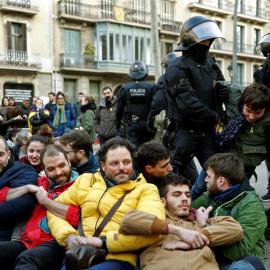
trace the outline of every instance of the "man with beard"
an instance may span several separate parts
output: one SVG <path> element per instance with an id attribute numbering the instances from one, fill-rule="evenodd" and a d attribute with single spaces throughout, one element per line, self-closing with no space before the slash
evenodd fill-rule
<path id="1" fill-rule="evenodd" d="M 65 219 L 72 224 L 77 225 L 79 208 L 72 205 L 63 205 L 53 200 L 74 183 L 79 174 L 72 170 L 67 155 L 63 148 L 57 145 L 49 145 L 41 151 L 40 155 L 41 163 L 47 176 L 38 178 L 38 186 L 28 185 L 17 188 L 12 188 L 8 190 L 5 197 L 6 203 L 31 193 L 36 194 L 37 202 L 29 220 L 19 228 L 20 233 L 13 235 L 13 241 L 0 242 L 0 268 L 6 270 L 19 269 L 23 270 L 28 269 L 44 269 L 59 270 L 61 266 L 64 257 L 65 251 L 64 247 L 59 246 L 50 233 L 47 224 L 46 213 L 47 209 L 59 216 Z"/>
<path id="2" fill-rule="evenodd" d="M 92 173 L 96 172 L 99 167 L 98 161 L 93 153 L 91 153 L 92 146 L 91 141 L 89 134 L 85 131 L 81 130 L 76 130 L 69 133 L 65 134 L 60 137 L 59 141 L 61 145 L 65 151 L 68 157 L 71 164 L 73 170 L 77 171 L 79 175 L 86 173 Z"/>
<path id="3" fill-rule="evenodd" d="M 160 240 L 142 252 L 140 256 L 140 269 L 157 270 L 161 270 L 174 269 L 178 270 L 191 269 L 206 269 L 217 270 L 218 266 L 213 252 L 210 247 L 222 245 L 229 245 L 241 239 L 243 231 L 240 225 L 230 217 L 220 217 L 208 218 L 208 214 L 212 207 L 206 209 L 203 207 L 197 210 L 191 208 L 191 195 L 189 187 L 189 183 L 183 176 L 170 176 L 161 184 L 159 190 L 160 196 L 166 210 L 166 221 L 158 219 L 156 216 L 134 210 L 129 211 L 124 217 L 121 223 L 120 232 L 124 234 L 151 235 L 160 234 L 164 235 Z"/>
<path id="4" fill-rule="evenodd" d="M 92 174 L 82 174 L 68 190 L 60 195 L 56 200 L 67 205 L 73 204 L 80 206 L 82 214 L 81 219 L 85 236 L 78 235 L 79 233 L 68 221 L 60 218 L 48 210 L 48 224 L 53 235 L 60 245 L 67 247 L 69 249 L 74 249 L 86 244 L 101 248 L 107 249 L 108 253 L 105 261 L 90 268 L 91 269 L 102 269 L 133 270 L 136 265 L 137 257 L 136 251 L 152 244 L 160 238 L 159 236 L 139 236 L 133 235 L 125 236 L 118 232 L 122 218 L 129 210 L 134 209 L 153 214 L 162 219 L 166 218 L 164 208 L 160 200 L 156 186 L 147 183 L 143 176 L 134 171 L 132 162 L 135 151 L 135 146 L 131 145 L 127 140 L 119 137 L 109 140 L 101 146 L 98 154 L 101 170 Z M 122 200 L 121 205 L 116 211 L 102 230 L 99 237 L 92 237 L 98 225 L 105 218 L 110 210 L 121 198 Z"/>
<path id="5" fill-rule="evenodd" d="M 115 114 L 116 106 L 116 102 L 117 98 L 113 94 L 113 90 L 109 87 L 107 86 L 103 88 L 102 92 L 104 97 L 99 104 L 96 111 L 94 121 L 95 130 L 98 135 L 99 140 L 101 145 L 111 138 L 119 136 L 119 132 L 117 131 L 116 124 L 116 118 Z"/>
<path id="6" fill-rule="evenodd" d="M 206 171 L 207 175 L 205 179 L 207 191 L 193 202 L 192 206 L 196 208 L 201 206 L 206 207 L 212 206 L 213 211 L 210 212 L 210 216 L 231 216 L 240 224 L 243 229 L 244 234 L 242 239 L 234 244 L 227 246 L 222 246 L 215 249 L 216 258 L 219 264 L 221 270 L 234 269 L 264 269 L 261 261 L 264 257 L 264 231 L 266 227 L 266 218 L 264 209 L 256 193 L 249 184 L 247 178 L 244 178 L 244 166 L 242 161 L 232 153 L 221 153 L 213 156 L 207 160 L 204 167 Z"/>
<path id="7" fill-rule="evenodd" d="M 5 198 L 7 191 L 11 188 L 16 188 L 28 185 L 29 184 L 36 185 L 38 176 L 36 172 L 32 166 L 25 164 L 21 162 L 15 162 L 11 154 L 6 140 L 0 135 L 0 241 L 9 241 L 11 238 L 12 232 L 16 224 L 21 221 L 27 218 L 31 213 L 34 208 L 35 204 L 35 197 L 31 194 L 26 194 L 19 198 L 15 198 L 9 201 L 6 201 Z"/>

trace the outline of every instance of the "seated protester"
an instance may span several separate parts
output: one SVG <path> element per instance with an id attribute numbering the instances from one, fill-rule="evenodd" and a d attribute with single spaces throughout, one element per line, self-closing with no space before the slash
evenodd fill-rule
<path id="1" fill-rule="evenodd" d="M 29 129 L 32 134 L 37 134 L 41 126 L 48 123 L 49 115 L 50 114 L 49 110 L 45 109 L 43 106 L 43 102 L 42 100 L 38 98 L 35 103 L 35 105 L 32 109 L 29 115 L 28 119 L 28 123 Z"/>
<path id="2" fill-rule="evenodd" d="M 264 209 L 256 193 L 249 184 L 248 180 L 244 180 L 244 166 L 242 160 L 230 153 L 219 153 L 209 158 L 204 166 L 207 174 L 205 180 L 207 187 L 207 192 L 203 193 L 204 194 L 191 203 L 193 207 L 198 208 L 202 206 L 206 208 L 212 206 L 213 211 L 210 212 L 210 217 L 227 216 L 231 216 L 240 224 L 243 229 L 244 234 L 242 239 L 234 244 L 227 246 L 222 246 L 215 249 L 216 258 L 221 269 L 255 269 L 261 269 L 261 262 L 258 258 L 263 259 L 265 254 L 264 246 L 265 244 L 264 232 L 266 227 L 266 218 Z M 257 260 L 252 258 L 254 262 L 248 262 L 250 257 L 247 256 L 245 259 L 238 259 L 247 254 L 258 256 Z M 243 264 L 245 268 L 240 268 Z M 237 260 L 237 262 L 232 262 Z"/>
<path id="3" fill-rule="evenodd" d="M 20 130 L 18 129 L 13 129 L 9 131 L 8 134 L 8 138 L 7 142 L 10 148 L 13 148 L 15 146 L 16 138 L 16 137 Z"/>
<path id="4" fill-rule="evenodd" d="M 166 147 L 159 143 L 154 141 L 150 141 L 142 144 L 139 148 L 137 155 L 138 166 L 140 171 L 143 175 L 148 183 L 155 184 L 158 188 L 161 183 L 173 170 L 173 169 L 170 163 L 170 151 Z"/>
<path id="5" fill-rule="evenodd" d="M 27 152 L 26 156 L 22 157 L 17 161 L 22 162 L 31 166 L 35 169 L 38 174 L 42 171 L 43 171 L 43 167 L 41 166 L 40 153 L 42 149 L 46 147 L 49 143 L 48 139 L 46 137 L 36 134 L 35 134 L 28 139 L 26 143 L 26 152 Z"/>
<path id="6" fill-rule="evenodd" d="M 165 211 L 159 197 L 157 188 L 151 184 L 147 184 L 143 176 L 134 172 L 132 160 L 135 150 L 135 146 L 131 145 L 130 142 L 122 138 L 112 138 L 102 145 L 98 153 L 101 170 L 92 174 L 87 173 L 80 176 L 72 186 L 65 192 L 60 195 L 56 200 L 60 202 L 68 205 L 72 203 L 76 205 L 80 206 L 82 214 L 82 224 L 85 235 L 85 237 L 78 235 L 78 230 L 66 221 L 56 216 L 49 210 L 47 214 L 49 228 L 59 244 L 72 249 L 86 244 L 107 249 L 108 251 L 105 261 L 88 269 L 112 269 L 123 270 L 128 269 L 133 270 L 136 265 L 137 257 L 136 251 L 152 244 L 160 238 L 159 236 L 138 236 L 132 235 L 126 236 L 118 232 L 122 218 L 129 210 L 134 209 L 153 214 L 162 219 L 165 219 Z M 121 198 L 123 198 L 120 206 L 100 233 L 100 237 L 93 237 L 97 223 L 101 222 L 112 207 Z"/>
<path id="7" fill-rule="evenodd" d="M 170 163 L 170 151 L 165 146 L 160 143 L 154 141 L 150 141 L 142 144 L 139 148 L 137 155 L 137 159 L 139 170 L 144 176 L 148 183 L 152 183 L 159 187 L 160 183 L 169 175 L 177 175 L 178 171 L 176 167 L 172 167 Z M 193 175 L 197 175 L 196 173 L 192 173 L 193 167 L 194 162 L 192 160 L 187 166 L 185 170 L 185 176 Z"/>
<path id="8" fill-rule="evenodd" d="M 46 176 L 38 178 L 38 186 L 30 185 L 14 188 L 8 188 L 6 195 L 6 203 L 7 203 L 26 194 L 35 194 L 38 201 L 30 218 L 22 228 L 22 230 L 16 241 L 0 242 L 0 268 L 5 270 L 20 269 L 47 269 L 56 270 L 60 269 L 64 258 L 65 250 L 61 245 L 60 247 L 50 233 L 47 225 L 46 212 L 47 209 L 76 226 L 77 224 L 79 208 L 71 205 L 61 205 L 53 200 L 69 187 L 73 184 L 78 175 L 75 171 L 72 171 L 65 151 L 59 146 L 51 144 L 41 150 L 40 157 L 41 163 L 45 170 Z M 38 136 L 34 134 L 32 137 Z"/>
<path id="9" fill-rule="evenodd" d="M 48 139 L 50 144 L 53 144 L 54 143 L 54 139 L 53 135 L 52 130 L 47 124 L 45 124 L 39 127 L 41 128 L 39 129 L 37 134 L 44 136 Z"/>
<path id="10" fill-rule="evenodd" d="M 72 168 L 77 171 L 80 175 L 84 173 L 94 173 L 99 169 L 99 165 L 96 156 L 91 152 L 92 146 L 89 134 L 85 131 L 80 130 L 76 130 L 69 133 L 65 134 L 61 136 L 59 140 L 60 144 L 66 152 L 69 158 Z"/>
<path id="11" fill-rule="evenodd" d="M 29 131 L 23 130 L 16 135 L 15 145 L 12 149 L 12 152 L 16 161 L 17 161 L 21 158 L 25 156 L 26 156 L 27 153 L 26 148 L 26 144 L 28 140 L 32 135 Z"/>
<path id="12" fill-rule="evenodd" d="M 35 197 L 31 194 L 27 194 L 18 198 L 6 201 L 6 192 L 11 188 L 15 188 L 30 185 L 28 184 L 36 185 L 38 176 L 35 170 L 30 166 L 20 162 L 14 162 L 14 160 L 10 154 L 9 148 L 5 139 L 0 136 L 0 204 L 0 241 L 9 241 L 11 238 L 12 232 L 16 224 L 28 218 L 34 208 L 35 202 L 36 202 Z"/>
<path id="13" fill-rule="evenodd" d="M 143 251 L 140 256 L 140 269 L 157 270 L 178 269 L 176 270 L 193 269 L 205 269 L 210 270 L 219 269 L 218 265 L 211 247 L 223 245 L 230 245 L 242 239 L 243 231 L 240 225 L 232 217 L 220 217 L 208 218 L 208 213 L 212 208 L 205 209 L 204 207 L 199 208 L 198 210 L 191 208 L 191 198 L 189 186 L 189 182 L 182 176 L 170 176 L 161 183 L 159 190 L 160 196 L 166 210 L 166 221 L 158 219 L 155 215 L 132 210 L 127 213 L 122 220 L 119 232 L 125 234 L 147 235 L 158 234 L 164 235 L 160 240 Z"/>
<path id="14" fill-rule="evenodd" d="M 245 173 L 248 179 L 254 174 L 256 167 L 267 158 L 267 145 L 269 144 L 270 132 L 270 90 L 268 87 L 254 83 L 246 87 L 243 92 L 243 87 L 235 85 L 228 85 L 229 91 L 229 99 L 226 103 L 226 110 L 229 121 L 228 125 L 220 129 L 217 135 L 216 142 L 220 149 L 224 152 L 232 153 L 239 157 L 243 161 L 244 165 Z M 204 179 L 206 175 L 204 171 L 204 175 L 201 175 L 197 180 L 192 190 L 192 198 L 195 199 L 206 190 Z"/>

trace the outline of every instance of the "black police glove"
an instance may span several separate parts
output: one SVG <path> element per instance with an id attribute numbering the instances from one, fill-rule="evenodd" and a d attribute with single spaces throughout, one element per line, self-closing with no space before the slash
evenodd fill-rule
<path id="1" fill-rule="evenodd" d="M 173 133 L 167 130 L 166 131 L 163 136 L 162 139 L 162 144 L 168 149 L 172 148 L 171 147 L 173 137 L 172 133 L 173 135 Z"/>
<path id="2" fill-rule="evenodd" d="M 155 118 L 151 118 L 150 121 L 148 118 L 146 126 L 148 131 L 151 133 L 155 134 L 157 132 L 157 128 L 154 126 L 155 120 Z"/>
<path id="3" fill-rule="evenodd" d="M 228 123 L 227 115 L 225 111 L 217 111 L 216 117 L 216 121 L 219 125 L 221 123 L 225 125 Z"/>
<path id="4" fill-rule="evenodd" d="M 116 129 L 119 130 L 120 130 L 122 122 L 120 121 L 122 120 L 117 119 L 116 124 Z"/>
<path id="5" fill-rule="evenodd" d="M 215 94 L 218 99 L 222 102 L 225 102 L 229 97 L 229 90 L 226 84 L 224 83 L 226 82 L 221 81 L 217 81 L 215 87 Z"/>

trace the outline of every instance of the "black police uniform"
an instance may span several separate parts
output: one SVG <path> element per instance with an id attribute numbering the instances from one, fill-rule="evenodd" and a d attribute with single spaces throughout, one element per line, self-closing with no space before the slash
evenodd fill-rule
<path id="1" fill-rule="evenodd" d="M 224 115 L 222 108 L 222 102 L 215 97 L 214 88 L 215 80 L 225 80 L 214 58 L 208 56 L 208 51 L 202 52 L 207 49 L 206 46 L 195 44 L 188 50 L 183 52 L 183 56 L 175 59 L 169 66 L 165 75 L 168 86 L 169 96 L 173 96 L 168 105 L 172 107 L 174 120 L 178 123 L 178 130 L 174 136 L 175 154 L 174 159 L 177 164 L 175 164 L 181 172 L 181 167 L 185 167 L 187 163 L 191 160 L 193 156 L 197 157 L 202 167 L 206 160 L 217 152 L 214 139 L 215 133 L 215 125 L 218 119 Z"/>
<path id="2" fill-rule="evenodd" d="M 138 81 L 133 81 L 124 85 L 120 90 L 118 97 L 116 112 L 117 121 L 119 124 L 123 116 L 127 124 L 126 129 L 126 137 L 130 142 L 134 144 L 138 147 L 143 143 L 148 141 L 152 139 L 153 133 L 149 132 L 146 127 L 146 122 L 147 118 L 150 108 L 152 100 L 156 90 L 154 84 L 140 80 Z"/>

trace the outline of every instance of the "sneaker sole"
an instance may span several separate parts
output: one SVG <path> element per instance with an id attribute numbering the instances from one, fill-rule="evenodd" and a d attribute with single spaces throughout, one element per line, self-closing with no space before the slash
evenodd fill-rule
<path id="1" fill-rule="evenodd" d="M 264 199 L 260 198 L 261 201 L 264 202 L 270 202 L 270 199 Z"/>

